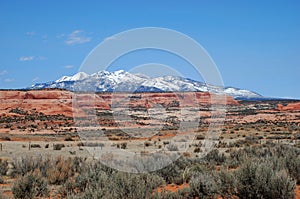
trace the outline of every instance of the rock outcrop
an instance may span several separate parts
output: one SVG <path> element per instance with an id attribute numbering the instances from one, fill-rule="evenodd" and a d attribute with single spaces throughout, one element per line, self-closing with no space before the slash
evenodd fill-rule
<path id="1" fill-rule="evenodd" d="M 186 92 L 170 93 L 166 92 L 158 93 L 107 93 L 91 94 L 85 93 L 79 94 L 75 94 L 69 91 L 61 90 L 41 90 L 17 91 L 11 90 L 13 91 L 0 91 L 0 114 L 9 114 L 10 109 L 20 108 L 24 110 L 33 110 L 44 113 L 46 115 L 54 115 L 61 114 L 72 118 L 74 112 L 76 115 L 85 115 L 81 110 L 84 107 L 88 109 L 95 108 L 109 110 L 112 106 L 116 105 L 118 106 L 143 107 L 147 108 L 152 107 L 158 104 L 167 107 L 174 107 L 203 106 L 209 106 L 212 104 L 217 104 L 236 105 L 240 104 L 230 96 L 225 96 L 221 97 L 217 95 L 206 92 Z"/>

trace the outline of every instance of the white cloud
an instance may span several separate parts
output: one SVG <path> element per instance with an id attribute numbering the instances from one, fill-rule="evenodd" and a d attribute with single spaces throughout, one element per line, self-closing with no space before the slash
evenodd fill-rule
<path id="1" fill-rule="evenodd" d="M 86 37 L 84 31 L 82 30 L 74 30 L 73 32 L 68 35 L 67 34 L 67 39 L 65 41 L 66 44 L 69 45 L 81 44 L 86 43 L 91 41 L 91 37 Z"/>
<path id="2" fill-rule="evenodd" d="M 22 56 L 18 59 L 21 61 L 30 61 L 34 60 L 35 56 Z"/>
<path id="3" fill-rule="evenodd" d="M 4 82 L 10 83 L 11 82 L 15 81 L 15 80 L 11 78 L 8 78 L 4 79 Z"/>
<path id="4" fill-rule="evenodd" d="M 6 75 L 8 72 L 7 70 L 4 70 L 0 72 L 0 76 Z"/>
<path id="5" fill-rule="evenodd" d="M 64 68 L 69 69 L 73 68 L 75 66 L 71 65 L 67 65 L 65 66 L 64 67 Z"/>
<path id="6" fill-rule="evenodd" d="M 18 59 L 21 61 L 26 61 L 41 60 L 45 60 L 48 58 L 44 56 L 22 56 Z"/>

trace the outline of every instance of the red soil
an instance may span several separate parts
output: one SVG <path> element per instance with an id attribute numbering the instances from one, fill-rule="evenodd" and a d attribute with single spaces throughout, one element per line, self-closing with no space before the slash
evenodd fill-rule
<path id="1" fill-rule="evenodd" d="M 164 191 L 176 192 L 182 189 L 190 187 L 189 186 L 189 184 L 185 183 L 180 185 L 170 184 L 166 185 L 162 187 L 159 187 L 157 190 L 158 193 L 160 193 Z"/>
<path id="2" fill-rule="evenodd" d="M 185 183 L 180 185 L 170 184 L 166 185 L 158 188 L 157 191 L 159 193 L 163 192 L 164 191 L 176 192 L 182 189 L 190 187 L 189 186 L 189 184 Z M 297 185 L 295 191 L 295 199 L 300 199 L 300 185 Z M 221 196 L 220 199 L 222 198 Z"/>
<path id="3" fill-rule="evenodd" d="M 296 186 L 295 195 L 295 199 L 300 199 L 300 185 L 298 185 Z"/>

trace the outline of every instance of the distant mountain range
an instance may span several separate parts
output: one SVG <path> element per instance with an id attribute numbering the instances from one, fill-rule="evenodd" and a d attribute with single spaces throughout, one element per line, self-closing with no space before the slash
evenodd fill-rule
<path id="1" fill-rule="evenodd" d="M 45 83 L 38 83 L 30 87 L 30 89 L 58 88 L 73 91 L 82 91 L 105 92 L 175 92 L 180 92 L 195 91 L 210 92 L 219 94 L 223 92 L 237 99 L 263 99 L 263 97 L 257 93 L 247 90 L 231 87 L 223 87 L 205 84 L 205 83 L 186 78 L 175 76 L 165 76 L 153 78 L 140 74 L 133 74 L 122 70 L 113 72 L 101 71 L 89 75 L 83 72 L 80 72 L 72 76 L 64 76 L 57 80 Z"/>

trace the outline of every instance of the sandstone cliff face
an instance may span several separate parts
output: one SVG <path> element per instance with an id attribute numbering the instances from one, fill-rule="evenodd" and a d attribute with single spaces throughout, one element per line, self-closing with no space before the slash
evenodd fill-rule
<path id="1" fill-rule="evenodd" d="M 296 102 L 294 103 L 289 103 L 288 105 L 284 106 L 282 104 L 278 104 L 277 109 L 281 111 L 296 111 L 300 110 L 300 102 Z"/>
<path id="2" fill-rule="evenodd" d="M 38 112 L 41 112 L 47 115 L 54 115 L 61 114 L 69 117 L 73 117 L 73 112 L 77 115 L 84 115 L 81 109 L 85 108 L 90 109 L 92 108 L 109 110 L 112 105 L 125 106 L 136 107 L 138 106 L 147 108 L 152 107 L 158 104 L 162 105 L 165 107 L 177 107 L 200 106 L 208 106 L 212 104 L 217 104 L 238 105 L 239 103 L 230 96 L 225 96 L 222 100 L 216 95 L 210 93 L 204 92 L 169 93 L 137 93 L 133 94 L 121 93 L 111 93 L 89 94 L 75 94 L 69 91 L 57 90 L 33 90 L 29 91 L 0 91 L 0 114 L 9 114 L 10 109 L 20 108 L 24 110 L 34 110 Z M 77 104 L 72 104 L 74 99 Z"/>
<path id="3" fill-rule="evenodd" d="M 47 115 L 51 115 L 62 114 L 66 116 L 72 116 L 72 93 L 67 91 L 55 90 L 40 90 L 36 91 L 0 91 L 0 113 L 3 114 L 3 113 L 8 114 L 11 109 L 19 108 L 25 110 L 34 110 L 38 112 L 41 112 Z"/>
<path id="4" fill-rule="evenodd" d="M 20 99 L 18 100 L 31 99 L 70 99 L 72 95 L 72 93 L 68 91 L 54 90 L 35 90 L 31 91 L 0 91 L 0 100 L 14 100 Z"/>

